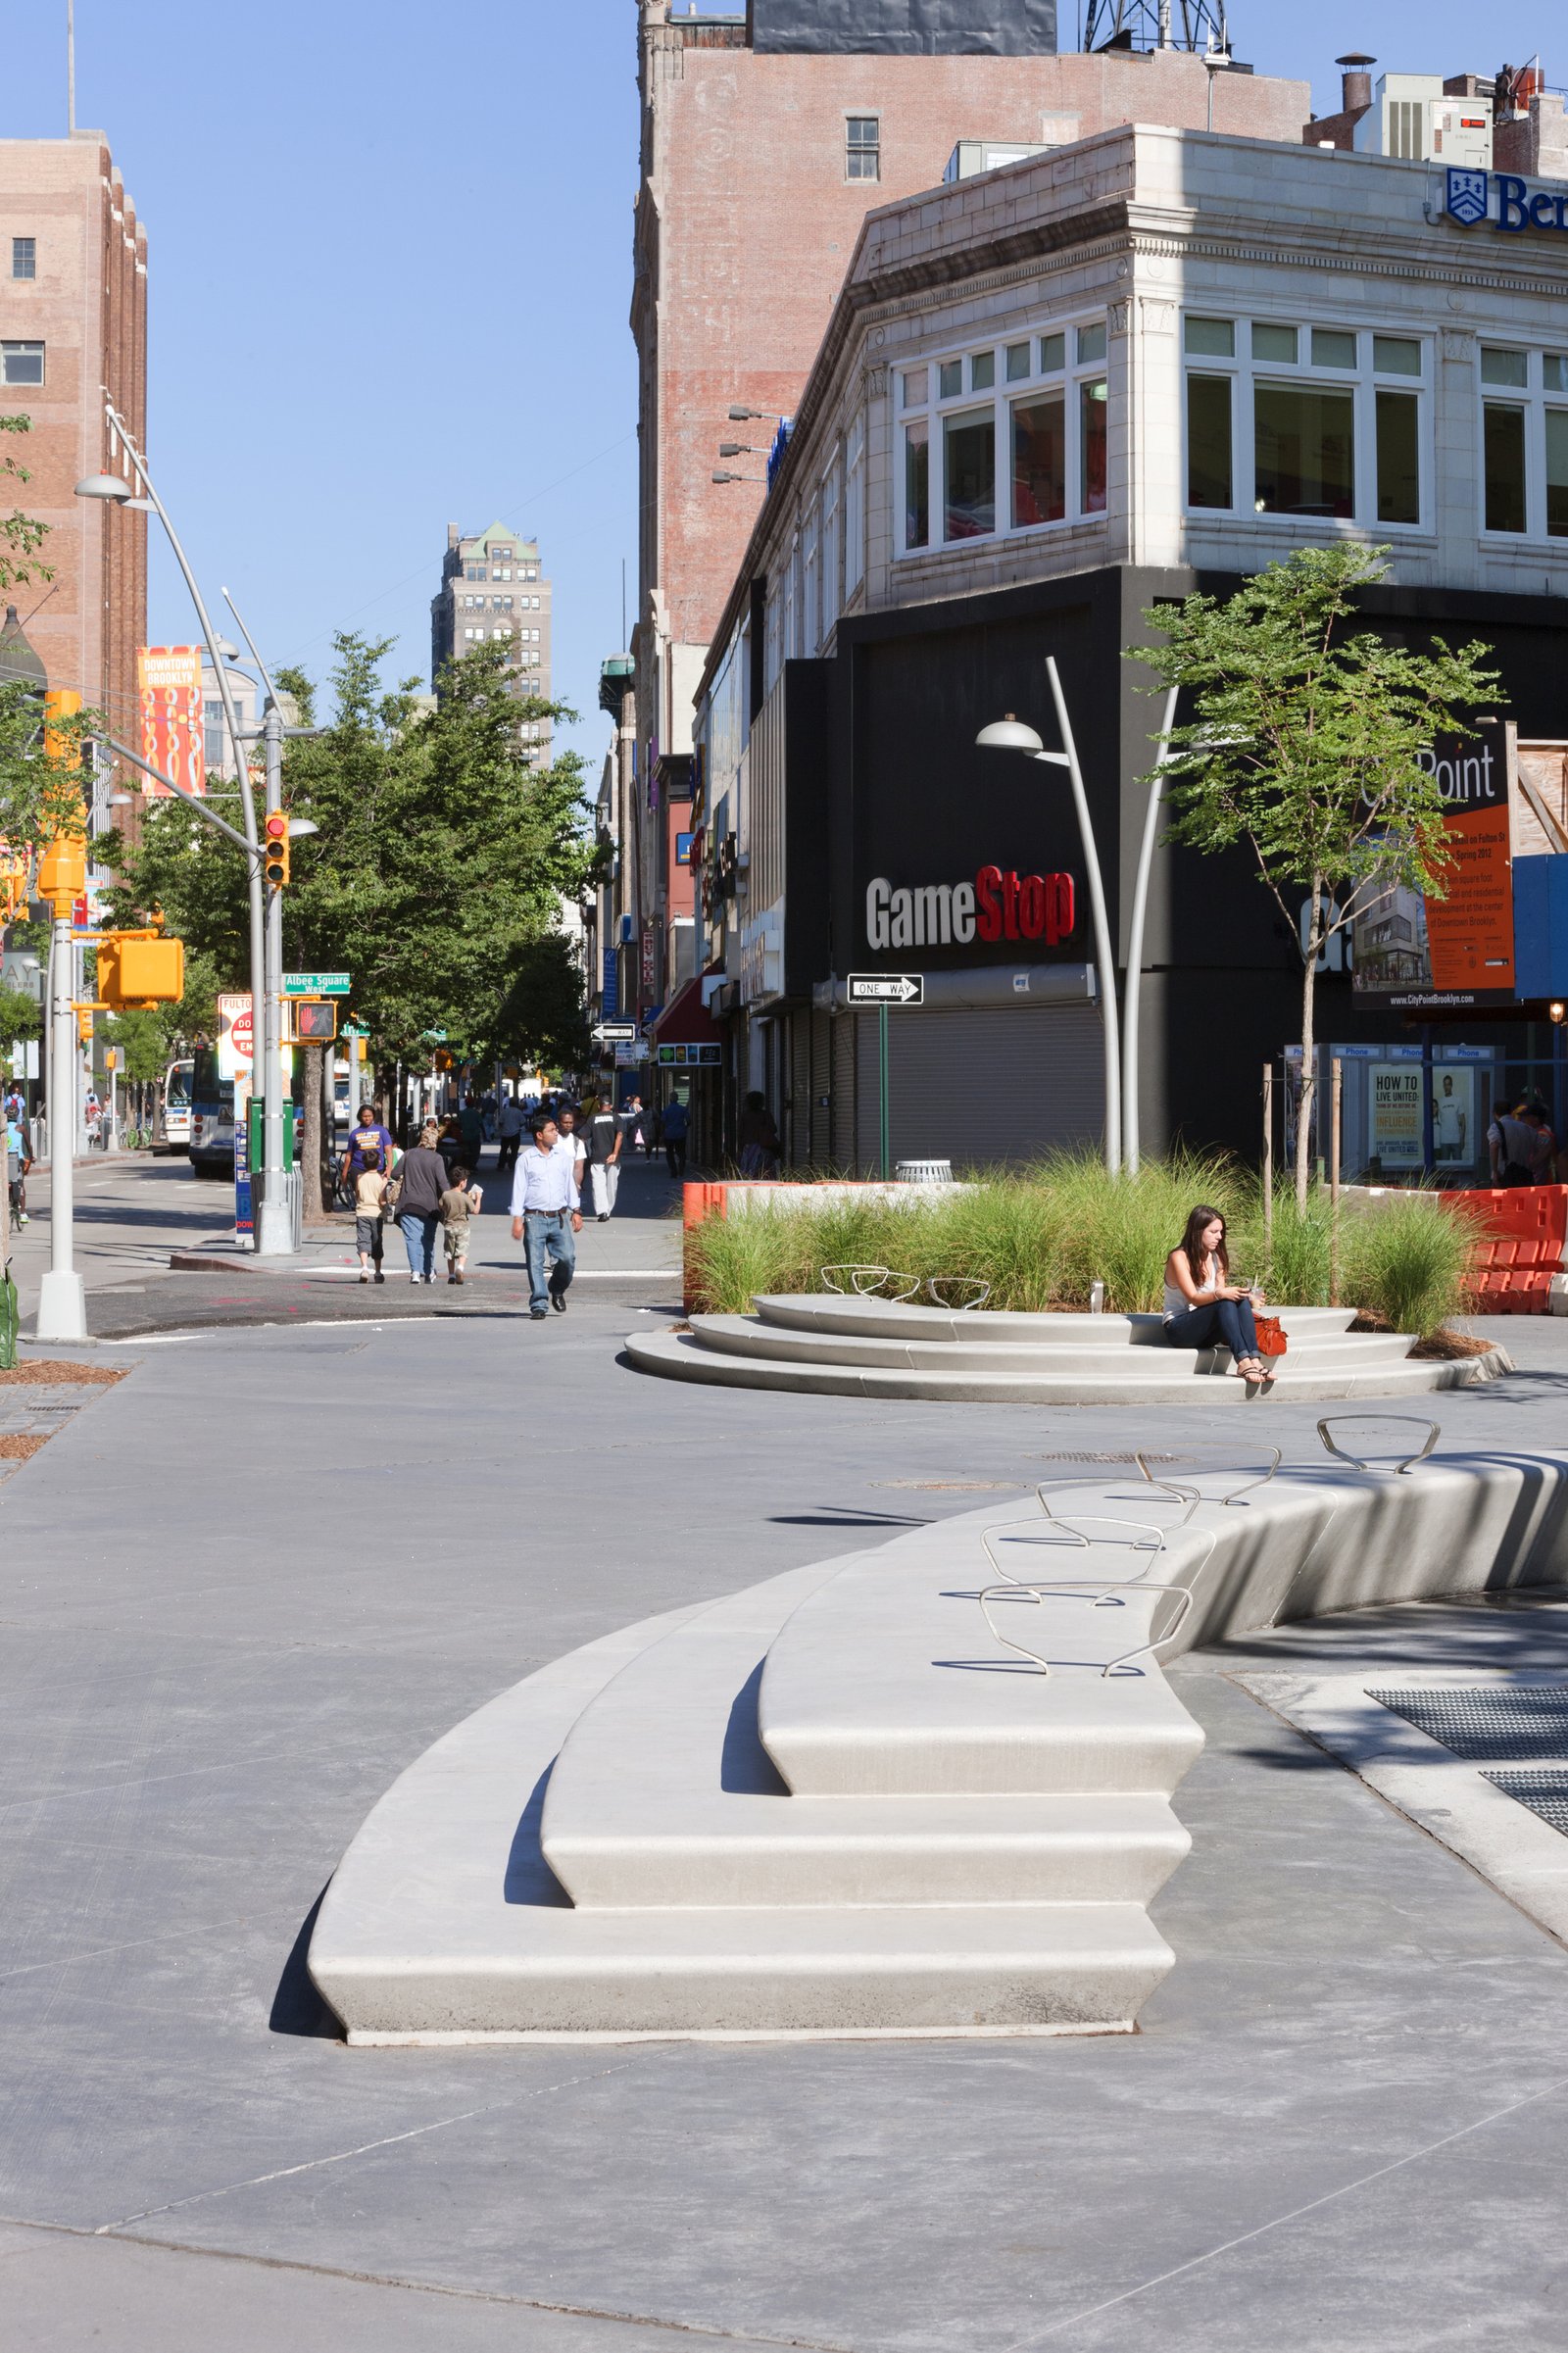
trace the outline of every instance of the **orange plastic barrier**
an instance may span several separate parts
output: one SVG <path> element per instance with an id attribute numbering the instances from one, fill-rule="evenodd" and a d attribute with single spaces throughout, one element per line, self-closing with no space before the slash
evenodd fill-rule
<path id="1" fill-rule="evenodd" d="M 1568 1243 L 1568 1185 L 1480 1189 L 1443 1194 L 1443 1202 L 1471 1217 L 1483 1229 L 1473 1268 L 1476 1307 L 1488 1313 L 1548 1313 L 1551 1277 L 1562 1270 Z"/>

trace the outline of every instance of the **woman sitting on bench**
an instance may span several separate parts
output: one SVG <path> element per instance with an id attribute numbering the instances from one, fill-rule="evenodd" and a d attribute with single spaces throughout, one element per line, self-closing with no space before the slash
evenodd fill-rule
<path id="1" fill-rule="evenodd" d="M 1165 1269 L 1163 1322 L 1165 1342 L 1179 1348 L 1203 1348 L 1222 1341 L 1235 1359 L 1235 1375 L 1251 1381 L 1269 1377 L 1258 1353 L 1251 1294 L 1230 1282 L 1224 1216 L 1210 1205 L 1199 1204 L 1190 1213 L 1182 1243 L 1169 1254 Z"/>

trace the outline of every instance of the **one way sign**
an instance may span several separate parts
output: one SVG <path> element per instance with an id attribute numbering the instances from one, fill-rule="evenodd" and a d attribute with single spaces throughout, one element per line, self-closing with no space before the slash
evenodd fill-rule
<path id="1" fill-rule="evenodd" d="M 847 1001 L 849 1005 L 895 1005 L 907 1007 L 920 1005 L 923 1002 L 924 976 L 920 974 L 897 974 L 848 975 L 847 980 Z"/>

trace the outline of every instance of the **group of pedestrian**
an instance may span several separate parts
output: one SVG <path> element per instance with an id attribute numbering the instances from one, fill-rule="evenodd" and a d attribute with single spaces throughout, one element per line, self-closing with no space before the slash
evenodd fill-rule
<path id="1" fill-rule="evenodd" d="M 394 1219 L 405 1241 L 411 1284 L 433 1284 L 436 1232 L 443 1235 L 448 1283 L 460 1285 L 466 1281 L 470 1223 L 482 1206 L 482 1192 L 474 1174 L 479 1151 L 470 1151 L 461 1112 L 445 1124 L 427 1118 L 414 1147 L 400 1154 L 389 1130 L 377 1120 L 372 1105 L 363 1103 L 341 1166 L 340 1181 L 353 1190 L 361 1284 L 384 1282 L 384 1228 L 388 1217 Z"/>

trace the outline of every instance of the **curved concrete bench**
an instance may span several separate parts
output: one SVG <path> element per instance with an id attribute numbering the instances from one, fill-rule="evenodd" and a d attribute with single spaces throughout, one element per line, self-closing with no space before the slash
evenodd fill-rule
<path id="1" fill-rule="evenodd" d="M 1047 1500 L 967 1514 L 588 1644 L 501 1696 L 434 1744 L 375 1806 L 332 1881 L 311 1946 L 311 1973 L 355 2040 L 670 2034 L 1040 2033 L 1125 2030 L 1172 1961 L 1145 1908 L 1189 1846 L 1170 1802 L 1202 1739 L 1152 1658 L 1127 1673 L 1102 1671 L 1184 1617 L 1167 1652 L 1297 1617 L 1389 1601 L 1562 1581 L 1568 1569 L 1568 1460 L 1494 1454 L 1436 1456 L 1405 1477 L 1312 1462 L 1251 1489 L 1235 1465 L 1172 1471 L 1200 1499 L 1193 1506 L 1122 1470 L 1052 1487 Z M 1054 1665 L 1045 1674 L 992 1636 L 977 1596 L 998 1587 L 992 1617 Z"/>
<path id="2" fill-rule="evenodd" d="M 1180 1350 L 1166 1345 L 1158 1315 L 1055 1315 L 981 1309 L 965 1312 L 831 1294 L 758 1296 L 753 1316 L 694 1314 L 688 1331 L 633 1334 L 623 1344 L 635 1368 L 665 1378 L 807 1393 L 1048 1403 L 1180 1402 L 1192 1397 L 1194 1380 L 1230 1375 L 1227 1349 Z M 1205 1402 L 1278 1397 L 1309 1400 L 1410 1396 L 1491 1380 L 1508 1367 L 1501 1350 L 1455 1362 L 1411 1358 L 1412 1335 L 1352 1334 L 1353 1310 L 1306 1307 L 1279 1310 L 1290 1347 L 1266 1390 L 1231 1378 L 1205 1391 Z"/>

